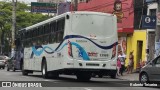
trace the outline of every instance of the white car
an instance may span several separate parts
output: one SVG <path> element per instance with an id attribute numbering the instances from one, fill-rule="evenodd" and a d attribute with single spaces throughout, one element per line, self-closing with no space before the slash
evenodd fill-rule
<path id="1" fill-rule="evenodd" d="M 3 68 L 1 69 L 5 69 L 5 67 L 6 61 L 5 56 L 0 56 L 0 69 Z"/>

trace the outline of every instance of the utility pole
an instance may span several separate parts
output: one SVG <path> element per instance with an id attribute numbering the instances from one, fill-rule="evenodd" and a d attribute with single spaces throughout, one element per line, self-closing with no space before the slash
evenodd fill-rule
<path id="1" fill-rule="evenodd" d="M 78 0 L 74 0 L 74 11 L 77 11 L 78 9 Z"/>
<path id="2" fill-rule="evenodd" d="M 59 10 L 58 12 L 59 7 L 58 9 L 59 5 L 59 0 L 56 1 L 57 7 L 56 6 L 57 10 L 56 16 L 58 16 L 58 14 Z"/>
<path id="3" fill-rule="evenodd" d="M 16 22 L 16 6 L 17 0 L 12 0 L 12 39 L 11 52 L 11 57 L 13 57 L 15 53 L 15 36 Z"/>

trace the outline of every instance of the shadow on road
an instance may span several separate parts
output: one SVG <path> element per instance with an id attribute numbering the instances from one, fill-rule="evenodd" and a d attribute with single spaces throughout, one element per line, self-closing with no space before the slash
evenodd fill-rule
<path id="1" fill-rule="evenodd" d="M 59 80 L 65 82 L 63 81 L 70 82 L 82 82 L 85 83 L 83 82 L 88 83 L 105 83 L 102 81 L 91 81 L 93 80 L 87 81 L 81 81 L 77 80 L 73 75 L 73 78 L 69 77 L 63 77 L 65 76 L 61 77 L 61 76 L 57 78 L 54 78 L 50 77 L 49 80 L 54 80 L 52 81 L 57 80 Z M 30 75 L 28 76 L 33 77 L 42 78 L 42 76 L 40 75 Z M 72 75 L 71 74 L 71 76 L 72 76 Z"/>

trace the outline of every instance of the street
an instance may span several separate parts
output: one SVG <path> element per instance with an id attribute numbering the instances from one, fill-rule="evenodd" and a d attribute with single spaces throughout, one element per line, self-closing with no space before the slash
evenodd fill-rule
<path id="1" fill-rule="evenodd" d="M 56 79 L 44 79 L 41 77 L 41 73 L 39 72 L 33 73 L 35 74 L 31 74 L 28 76 L 23 76 L 20 71 L 15 71 L 17 72 L 2 70 L 1 68 L 0 73 L 0 80 L 3 81 L 33 81 L 48 82 L 52 84 L 51 87 L 45 87 L 39 88 L 41 87 L 35 88 L 34 89 L 35 90 L 41 90 L 45 89 L 47 90 L 51 89 L 60 90 L 92 90 L 129 90 L 127 89 L 134 90 L 151 90 L 149 89 L 155 90 L 159 90 L 158 88 L 146 87 L 129 87 L 129 81 L 125 81 L 120 79 L 112 79 L 108 77 L 100 78 L 92 78 L 91 81 L 87 82 L 79 82 L 77 81 L 75 76 L 64 75 L 60 75 L 60 78 Z M 22 88 L 0 88 L 0 89 L 7 90 L 11 89 L 13 90 L 17 90 L 22 89 Z M 33 88 L 23 88 L 23 89 L 27 90 L 29 89 L 33 89 Z"/>

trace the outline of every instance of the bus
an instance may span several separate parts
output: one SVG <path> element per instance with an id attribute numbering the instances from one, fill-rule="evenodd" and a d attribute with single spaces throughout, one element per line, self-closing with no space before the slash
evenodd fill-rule
<path id="1" fill-rule="evenodd" d="M 21 30 L 19 30 L 20 44 L 23 49 L 20 50 L 23 51 L 23 58 L 21 58 L 20 66 L 22 67 L 22 75 L 28 75 L 28 73 L 33 73 L 34 71 L 38 71 L 42 73 L 43 78 L 47 78 L 51 75 L 53 77 L 59 77 L 60 74 L 75 75 L 78 80 L 90 80 L 93 74 L 109 75 L 113 78 L 117 77 L 116 76 L 116 72 L 118 40 L 117 31 L 117 19 L 115 15 L 111 14 L 96 12 L 79 11 L 75 12 L 68 12 L 54 17 L 36 24 L 25 28 Z"/>

